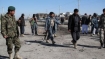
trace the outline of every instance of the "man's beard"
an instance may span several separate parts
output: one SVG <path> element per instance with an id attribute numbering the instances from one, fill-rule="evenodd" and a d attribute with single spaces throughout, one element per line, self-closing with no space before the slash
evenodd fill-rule
<path id="1" fill-rule="evenodd" d="M 11 14 L 11 16 L 14 16 L 14 14 Z"/>

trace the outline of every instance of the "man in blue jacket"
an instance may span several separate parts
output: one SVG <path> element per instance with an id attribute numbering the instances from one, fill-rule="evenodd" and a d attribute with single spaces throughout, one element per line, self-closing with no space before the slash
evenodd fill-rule
<path id="1" fill-rule="evenodd" d="M 46 20 L 45 29 L 48 34 L 47 41 L 49 39 L 51 39 L 53 45 L 54 44 L 55 44 L 54 38 L 53 34 L 54 34 L 57 27 L 56 23 L 60 24 L 61 23 L 56 20 L 54 12 L 50 12 L 49 15 L 49 16 Z"/>

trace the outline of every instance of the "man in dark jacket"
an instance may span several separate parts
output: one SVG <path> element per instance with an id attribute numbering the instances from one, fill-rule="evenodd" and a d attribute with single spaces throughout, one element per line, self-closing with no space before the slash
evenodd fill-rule
<path id="1" fill-rule="evenodd" d="M 99 24 L 100 32 L 100 50 L 103 46 L 105 49 L 105 7 L 103 10 L 103 14 L 101 15 Z"/>
<path id="2" fill-rule="evenodd" d="M 69 17 L 68 26 L 68 31 L 71 32 L 71 33 L 73 40 L 71 41 L 74 45 L 75 50 L 76 49 L 77 41 L 78 39 L 79 41 L 80 35 L 80 22 L 81 20 L 79 15 L 78 14 L 79 10 L 78 9 L 74 9 L 74 14 Z"/>
<path id="3" fill-rule="evenodd" d="M 24 14 L 22 14 L 18 21 L 19 21 L 20 31 L 22 37 L 24 37 L 24 31 L 25 31 L 24 27 L 25 25 Z"/>
<path id="4" fill-rule="evenodd" d="M 88 18 L 86 12 L 82 18 L 82 22 L 81 20 L 82 24 L 82 33 L 85 34 L 86 33 L 87 35 L 88 31 L 88 25 L 89 23 Z"/>

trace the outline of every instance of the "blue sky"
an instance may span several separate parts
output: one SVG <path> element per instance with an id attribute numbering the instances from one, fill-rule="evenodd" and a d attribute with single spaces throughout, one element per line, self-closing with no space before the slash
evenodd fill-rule
<path id="1" fill-rule="evenodd" d="M 30 17 L 33 13 L 46 13 L 46 10 L 48 14 L 51 10 L 52 11 L 58 14 L 59 13 L 59 5 L 61 10 L 60 11 L 61 12 L 73 12 L 74 7 L 75 8 L 78 8 L 78 0 L 0 0 L 0 15 L 2 12 L 2 7 L 4 7 L 4 13 L 8 12 L 7 11 L 8 6 L 15 6 L 16 8 L 16 13 L 15 14 L 17 19 L 23 12 L 25 15 L 25 17 L 29 16 L 30 13 Z M 80 0 L 80 14 L 85 14 L 83 13 L 92 14 L 95 12 L 99 14 L 102 14 L 102 9 L 105 8 L 105 0 Z"/>

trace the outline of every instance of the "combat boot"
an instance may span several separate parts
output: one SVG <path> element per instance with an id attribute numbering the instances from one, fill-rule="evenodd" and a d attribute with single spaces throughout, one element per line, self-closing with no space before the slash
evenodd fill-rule
<path id="1" fill-rule="evenodd" d="M 22 37 L 24 37 L 24 34 L 19 35 Z"/>
<path id="2" fill-rule="evenodd" d="M 13 59 L 12 54 L 9 54 L 9 59 Z"/>
<path id="3" fill-rule="evenodd" d="M 14 59 L 23 59 L 16 53 L 15 52 Z"/>
<path id="4" fill-rule="evenodd" d="M 36 32 L 35 35 L 38 35 Z"/>
<path id="5" fill-rule="evenodd" d="M 102 49 L 103 47 L 103 43 L 104 42 L 100 41 L 100 45 L 99 49 Z"/>

